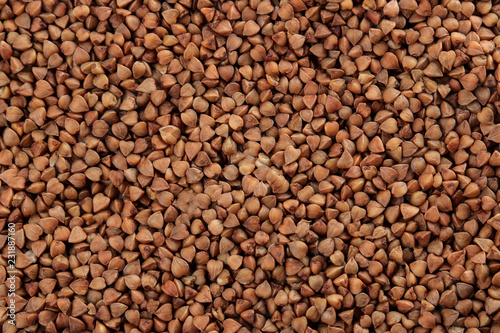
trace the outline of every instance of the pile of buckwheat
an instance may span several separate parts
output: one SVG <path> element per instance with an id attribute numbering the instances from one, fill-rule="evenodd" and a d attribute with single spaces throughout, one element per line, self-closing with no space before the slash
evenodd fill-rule
<path id="1" fill-rule="evenodd" d="M 500 83 L 500 1 L 418 0 L 247 0 L 225 1 L 197 0 L 0 0 L 0 283 L 0 323 L 2 332 L 125 333 L 167 332 L 172 333 L 268 333 L 477 333 L 500 332 Z"/>

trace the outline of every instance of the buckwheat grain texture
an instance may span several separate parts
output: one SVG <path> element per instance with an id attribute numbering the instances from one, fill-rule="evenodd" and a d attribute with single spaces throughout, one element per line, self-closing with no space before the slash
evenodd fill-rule
<path id="1" fill-rule="evenodd" d="M 496 1 L 420 0 L 247 0 L 225 1 L 197 0 L 0 0 L 0 301 L 0 332 L 125 333 L 216 333 L 479 333 L 500 332 L 500 84 L 500 3 Z M 16 269 L 8 268 L 8 226 L 15 224 Z M 15 272 L 16 295 L 9 298 L 8 278 Z M 11 298 L 15 303 L 15 326 L 9 320 Z"/>

